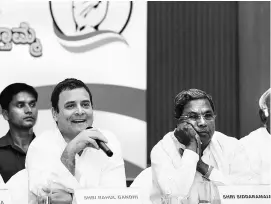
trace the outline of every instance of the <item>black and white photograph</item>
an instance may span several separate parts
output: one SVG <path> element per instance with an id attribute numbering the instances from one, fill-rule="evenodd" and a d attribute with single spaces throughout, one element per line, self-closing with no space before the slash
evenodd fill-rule
<path id="1" fill-rule="evenodd" d="M 52 1 L 0 0 L 0 204 L 208 204 L 271 204 L 270 67 L 270 1 L 91 1 Z"/>

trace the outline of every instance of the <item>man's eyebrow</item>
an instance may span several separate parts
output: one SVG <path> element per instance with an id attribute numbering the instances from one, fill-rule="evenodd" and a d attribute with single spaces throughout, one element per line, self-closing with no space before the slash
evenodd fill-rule
<path id="1" fill-rule="evenodd" d="M 90 102 L 90 100 L 84 100 L 81 102 Z"/>
<path id="2" fill-rule="evenodd" d="M 32 99 L 34 100 L 29 101 L 29 103 L 36 102 L 38 101 L 36 99 Z"/>
<path id="3" fill-rule="evenodd" d="M 28 101 L 26 100 L 17 100 L 16 103 L 26 103 Z M 35 99 L 31 100 L 28 102 L 37 102 L 37 100 Z"/>
<path id="4" fill-rule="evenodd" d="M 209 110 L 203 111 L 203 113 L 213 113 L 213 112 L 210 108 Z M 200 114 L 198 112 L 190 111 L 187 113 L 192 114 Z"/>
<path id="5" fill-rule="evenodd" d="M 75 103 L 75 101 L 68 101 L 63 105 L 71 104 Z"/>
<path id="6" fill-rule="evenodd" d="M 193 114 L 198 114 L 198 112 L 190 111 L 186 113 L 190 114 L 192 113 Z"/>
<path id="7" fill-rule="evenodd" d="M 25 103 L 25 101 L 16 101 L 16 104 Z"/>

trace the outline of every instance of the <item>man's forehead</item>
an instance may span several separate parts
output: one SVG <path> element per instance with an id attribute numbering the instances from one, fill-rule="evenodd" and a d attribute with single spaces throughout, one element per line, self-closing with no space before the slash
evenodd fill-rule
<path id="1" fill-rule="evenodd" d="M 201 112 L 212 111 L 212 108 L 209 101 L 206 99 L 195 99 L 197 100 L 192 100 L 187 103 L 184 107 L 183 113 L 184 112 L 199 112 L 199 113 Z"/>
<path id="2" fill-rule="evenodd" d="M 80 101 L 84 100 L 85 102 L 85 100 L 90 101 L 90 97 L 87 91 L 83 88 L 75 88 L 77 89 L 68 90 L 64 90 L 60 93 L 59 97 L 59 101 L 63 101 L 61 102 L 66 103 L 72 101 Z"/>
<path id="3" fill-rule="evenodd" d="M 30 93 L 26 91 L 23 91 L 18 93 L 14 95 L 13 94 L 12 101 L 23 101 L 21 102 L 26 101 L 31 101 L 36 100 L 36 99 L 33 94 Z"/>

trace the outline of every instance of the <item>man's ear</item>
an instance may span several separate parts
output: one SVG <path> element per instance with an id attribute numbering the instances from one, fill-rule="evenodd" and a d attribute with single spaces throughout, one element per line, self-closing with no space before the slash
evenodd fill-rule
<path id="1" fill-rule="evenodd" d="M 57 122 L 58 120 L 58 112 L 53 108 L 51 108 L 52 115 L 54 120 Z"/>
<path id="2" fill-rule="evenodd" d="M 265 124 L 267 120 L 266 114 L 261 108 L 259 111 L 260 118 L 263 124 Z"/>
<path id="3" fill-rule="evenodd" d="M 8 121 L 9 120 L 8 111 L 4 109 L 2 109 L 2 114 L 4 119 Z"/>
<path id="4" fill-rule="evenodd" d="M 268 109 L 267 108 L 263 110 L 265 117 L 268 118 L 269 114 Z"/>

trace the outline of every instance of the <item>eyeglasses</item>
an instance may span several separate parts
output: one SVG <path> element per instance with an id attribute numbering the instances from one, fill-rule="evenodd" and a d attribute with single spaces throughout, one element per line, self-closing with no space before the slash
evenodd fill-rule
<path id="1" fill-rule="evenodd" d="M 181 117 L 178 119 L 183 120 L 189 120 L 198 121 L 202 116 L 205 120 L 210 121 L 215 119 L 216 115 L 215 115 L 212 113 L 199 114 L 191 112 L 186 115 L 179 116 Z"/>

